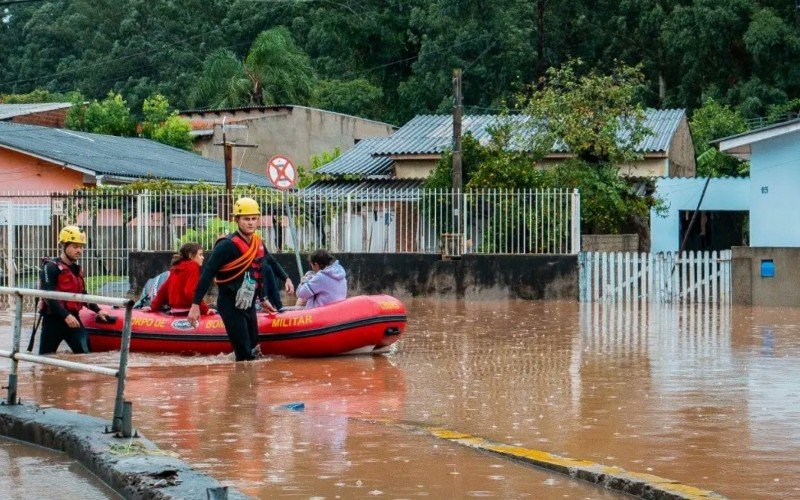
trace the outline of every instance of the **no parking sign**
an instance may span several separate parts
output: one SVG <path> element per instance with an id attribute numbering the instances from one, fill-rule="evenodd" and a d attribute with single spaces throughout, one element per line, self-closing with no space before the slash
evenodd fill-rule
<path id="1" fill-rule="evenodd" d="M 297 170 L 292 162 L 288 157 L 280 155 L 274 155 L 267 163 L 266 172 L 269 179 L 275 187 L 280 190 L 288 190 L 295 186 L 298 178 L 298 174 Z"/>

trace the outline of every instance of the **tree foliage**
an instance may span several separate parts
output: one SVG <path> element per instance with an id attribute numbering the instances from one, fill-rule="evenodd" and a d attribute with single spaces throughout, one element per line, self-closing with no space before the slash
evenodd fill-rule
<path id="1" fill-rule="evenodd" d="M 383 95 L 382 90 L 365 79 L 361 78 L 352 80 L 324 80 L 320 82 L 316 90 L 316 96 L 315 103 L 319 108 L 357 116 L 373 117 L 378 115 L 380 102 Z"/>
<path id="2" fill-rule="evenodd" d="M 578 76 L 579 62 L 570 62 L 561 68 L 549 70 L 540 88 L 522 99 L 521 115 L 502 116 L 491 131 L 491 139 L 484 145 L 468 134 L 462 141 L 462 169 L 465 186 L 472 189 L 488 188 L 525 189 L 559 188 L 579 189 L 582 197 L 581 212 L 583 231 L 591 233 L 617 233 L 625 231 L 646 231 L 646 220 L 652 207 L 660 208 L 659 201 L 651 196 L 652 187 L 642 196 L 632 188 L 635 181 L 619 177 L 619 165 L 637 159 L 636 144 L 649 132 L 643 125 L 643 111 L 633 97 L 641 79 L 638 69 L 619 66 L 607 75 L 591 72 Z M 426 181 L 426 187 L 447 189 L 451 184 L 452 152 L 444 154 Z M 575 157 L 553 164 L 544 159 L 551 153 L 560 150 L 571 153 Z"/>
<path id="3" fill-rule="evenodd" d="M 141 125 L 141 136 L 147 138 L 182 149 L 193 150 L 193 142 L 190 134 L 191 126 L 187 120 L 180 117 L 176 111 L 170 111 L 169 103 L 163 95 L 157 94 L 144 100 L 142 112 L 145 117 Z"/>
<path id="4" fill-rule="evenodd" d="M 110 92 L 103 101 L 93 101 L 87 108 L 80 102 L 74 102 L 66 117 L 65 124 L 67 128 L 95 133 L 122 136 L 136 136 L 136 135 L 179 148 L 192 151 L 191 127 L 188 121 L 178 116 L 177 112 L 170 109 L 169 103 L 163 95 L 156 94 L 144 100 L 142 111 L 144 119 L 138 126 L 126 100 L 121 95 Z"/>
<path id="5" fill-rule="evenodd" d="M 120 94 L 110 92 L 103 101 L 94 100 L 84 111 L 82 105 L 73 106 L 68 114 L 66 122 L 68 127 L 78 130 L 95 133 L 122 136 L 134 136 L 136 130 L 135 123 L 127 103 Z"/>
<path id="6" fill-rule="evenodd" d="M 291 104 L 306 104 L 310 101 L 317 83 L 316 77 L 307 54 L 295 44 L 288 29 L 279 27 L 262 32 L 257 36 L 244 60 L 240 61 L 235 54 L 226 49 L 218 49 L 207 58 L 204 64 L 204 69 L 190 94 L 190 103 L 195 106 L 208 107 L 230 107 L 252 105 Z"/>
<path id="7" fill-rule="evenodd" d="M 697 176 L 731 176 L 745 174 L 749 165 L 719 151 L 710 141 L 746 131 L 748 126 L 741 114 L 729 106 L 721 105 L 713 99 L 707 98 L 702 107 L 695 111 L 690 122 L 697 159 Z"/>
<path id="8" fill-rule="evenodd" d="M 578 56 L 599 73 L 609 73 L 619 60 L 629 66 L 640 67 L 645 80 L 637 96 L 645 106 L 699 108 L 707 96 L 742 113 L 745 119 L 766 115 L 771 106 L 779 106 L 800 97 L 800 36 L 794 3 L 771 0 L 621 0 L 616 2 L 499 0 L 492 2 L 440 0 L 348 0 L 333 2 L 255 2 L 251 0 L 134 0 L 120 3 L 109 0 L 49 0 L 8 5 L 0 16 L 0 94 L 25 94 L 40 88 L 52 93 L 82 92 L 88 99 L 103 99 L 109 90 L 124 95 L 133 109 L 139 109 L 145 98 L 159 92 L 177 107 L 247 104 L 251 102 L 312 103 L 314 95 L 335 105 L 400 125 L 414 115 L 450 109 L 452 68 L 463 67 L 465 104 L 471 112 L 493 111 L 515 95 L 524 83 L 539 81 L 547 68 L 557 67 Z M 361 79 L 381 91 L 364 93 L 353 103 L 338 90 Z M 263 32 L 274 33 L 277 50 L 263 52 L 256 41 Z M 203 82 L 209 92 L 198 95 L 186 92 Z M 299 82 L 300 91 L 284 92 L 280 87 Z M 274 80 L 262 70 L 267 66 L 277 68 Z M 250 53 L 264 54 L 266 59 L 251 57 Z M 228 77 L 207 80 L 210 74 Z"/>
<path id="9" fill-rule="evenodd" d="M 0 94 L 0 103 L 5 104 L 29 104 L 55 102 L 64 102 L 83 101 L 83 96 L 77 92 L 57 93 L 51 92 L 42 88 L 38 88 L 28 93 L 20 94 Z"/>

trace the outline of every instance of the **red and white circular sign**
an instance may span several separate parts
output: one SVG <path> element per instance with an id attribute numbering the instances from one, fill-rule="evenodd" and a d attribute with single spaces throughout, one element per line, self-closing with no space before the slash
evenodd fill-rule
<path id="1" fill-rule="evenodd" d="M 298 179 L 298 174 L 297 170 L 292 162 L 288 157 L 280 155 L 274 155 L 267 163 L 266 172 L 269 179 L 278 190 L 288 190 L 295 186 Z"/>

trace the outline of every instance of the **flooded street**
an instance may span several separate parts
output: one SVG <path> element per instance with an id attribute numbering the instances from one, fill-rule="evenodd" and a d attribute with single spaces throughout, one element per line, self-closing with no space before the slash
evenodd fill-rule
<path id="1" fill-rule="evenodd" d="M 794 376 L 800 361 L 800 309 L 626 306 L 556 302 L 470 302 L 408 299 L 409 321 L 406 335 L 391 355 L 303 360 L 274 358 L 238 365 L 223 357 L 183 357 L 132 354 L 126 395 L 134 403 L 134 425 L 165 450 L 175 451 L 198 468 L 253 496 L 293 495 L 305 497 L 444 497 L 463 496 L 597 498 L 617 496 L 594 486 L 478 452 L 376 420 L 407 421 L 440 426 L 500 442 L 657 475 L 736 498 L 800 497 L 800 384 Z M 115 381 L 104 376 L 22 364 L 19 393 L 23 399 L 109 418 L 112 412 Z M 11 346 L 10 311 L 1 313 L 0 350 Z M 68 357 L 112 365 L 117 356 L 107 353 Z M 291 411 L 281 405 L 303 401 L 304 411 Z M 1 360 L 4 378 L 9 362 Z"/>
<path id="2" fill-rule="evenodd" d="M 79 498 L 87 500 L 116 499 L 120 497 L 82 466 L 65 455 L 43 448 L 24 444 L 0 437 L 0 491 L 5 499 L 18 500 L 53 497 L 56 491 L 61 498 Z"/>

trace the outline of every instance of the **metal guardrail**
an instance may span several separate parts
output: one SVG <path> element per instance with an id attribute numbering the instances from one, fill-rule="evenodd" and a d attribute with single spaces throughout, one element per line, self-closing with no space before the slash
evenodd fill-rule
<path id="1" fill-rule="evenodd" d="M 111 431 L 119 433 L 124 437 L 130 437 L 132 430 L 131 422 L 132 404 L 124 401 L 124 393 L 131 334 L 131 323 L 134 300 L 91 295 L 18 288 L 0 287 L 0 294 L 15 295 L 15 314 L 12 351 L 0 350 L 0 356 L 11 359 L 11 370 L 9 375 L 8 392 L 6 404 L 11 405 L 19 404 L 17 393 L 18 369 L 19 360 L 64 368 L 108 375 L 117 378 L 117 387 Z M 101 304 L 122 307 L 125 311 L 118 369 L 114 369 L 95 365 L 51 358 L 45 356 L 20 353 L 23 310 L 23 297 L 37 297 L 49 299 Z"/>

